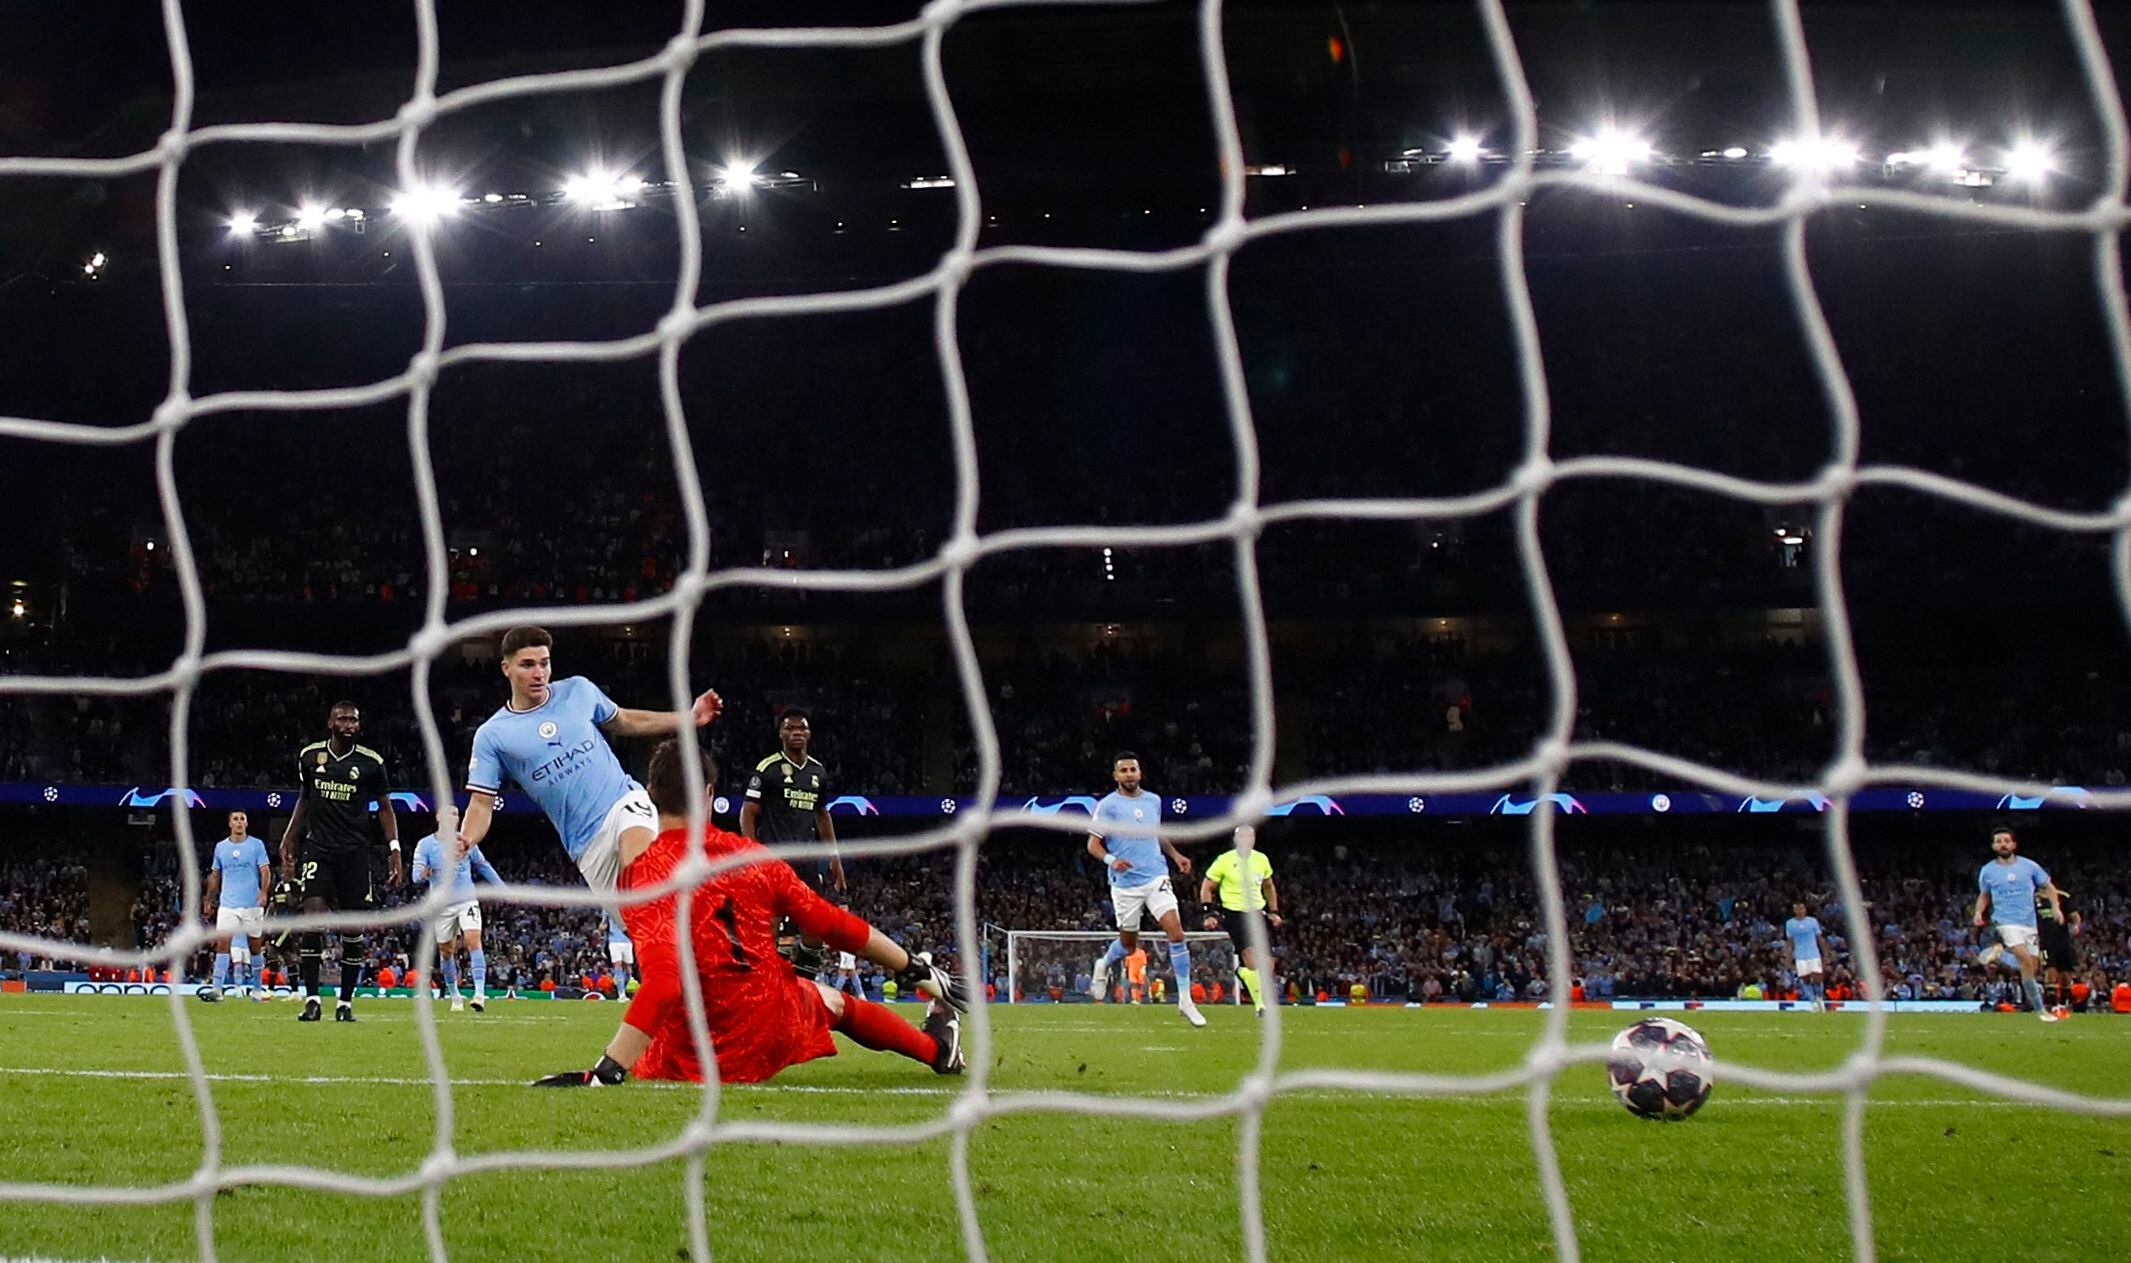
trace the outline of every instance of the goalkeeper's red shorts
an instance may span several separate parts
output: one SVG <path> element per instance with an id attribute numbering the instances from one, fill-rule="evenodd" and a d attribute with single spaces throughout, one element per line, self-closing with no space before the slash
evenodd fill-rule
<path id="1" fill-rule="evenodd" d="M 785 864 L 773 860 L 724 872 L 696 889 L 692 909 L 692 942 L 719 1079 L 730 1084 L 765 1081 L 789 1066 L 836 1053 L 830 1014 L 816 984 L 797 975 L 775 948 L 773 917 L 802 885 Z M 680 979 L 673 896 L 623 908 L 623 920 L 635 945 L 644 988 L 678 988 Z M 703 1074 L 688 1024 L 686 1005 L 676 995 L 663 1007 L 648 1050 L 631 1071 L 638 1078 L 701 1081 Z M 686 854 L 683 833 L 665 833 L 624 871 L 621 886 L 632 889 L 664 881 Z M 706 848 L 713 855 L 756 847 L 747 839 L 711 831 Z"/>

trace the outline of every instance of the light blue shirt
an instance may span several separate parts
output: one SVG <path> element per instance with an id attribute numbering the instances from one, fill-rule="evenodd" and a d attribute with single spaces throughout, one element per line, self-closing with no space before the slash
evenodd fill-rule
<path id="1" fill-rule="evenodd" d="M 1821 956 L 1820 938 L 1823 929 L 1816 917 L 1808 916 L 1801 918 L 1790 918 L 1784 924 L 1784 932 L 1790 941 L 1796 958 L 1817 958 Z"/>
<path id="2" fill-rule="evenodd" d="M 235 908 L 252 908 L 262 906 L 262 890 L 260 882 L 260 867 L 269 863 L 267 851 L 258 836 L 249 836 L 241 843 L 228 838 L 216 843 L 211 867 L 222 874 L 219 901 L 220 906 Z"/>
<path id="3" fill-rule="evenodd" d="M 433 832 L 419 841 L 415 848 L 410 880 L 415 883 L 442 882 L 449 893 L 449 902 L 456 904 L 476 899 L 474 876 L 492 884 L 502 884 L 503 880 L 476 845 L 454 864 L 450 858 L 450 845 Z"/>
<path id="4" fill-rule="evenodd" d="M 611 944 L 621 943 L 626 944 L 632 942 L 619 916 L 611 912 L 604 915 L 607 925 L 607 941 Z"/>
<path id="5" fill-rule="evenodd" d="M 1143 789 L 1137 796 L 1129 796 L 1113 791 L 1098 802 L 1090 831 L 1103 839 L 1106 850 L 1113 856 L 1127 861 L 1128 867 L 1121 871 L 1113 865 L 1107 866 L 1110 885 L 1136 887 L 1168 877 L 1168 865 L 1158 841 L 1162 799 Z"/>
<path id="6" fill-rule="evenodd" d="M 1993 860 L 1984 864 L 1979 873 L 1978 889 L 1990 896 L 1990 916 L 1994 924 L 2037 929 L 2036 892 L 2052 884 L 2049 874 L 2033 861 L 2023 856 L 2016 856 L 2010 864 Z"/>
<path id="7" fill-rule="evenodd" d="M 515 711 L 506 704 L 481 725 L 475 736 L 466 788 L 492 794 L 499 792 L 506 780 L 513 781 L 535 801 L 557 830 L 569 856 L 575 861 L 585 851 L 616 804 L 639 785 L 623 768 L 598 726 L 613 719 L 620 708 L 595 685 L 580 676 L 553 681 L 547 701 L 531 711 Z"/>

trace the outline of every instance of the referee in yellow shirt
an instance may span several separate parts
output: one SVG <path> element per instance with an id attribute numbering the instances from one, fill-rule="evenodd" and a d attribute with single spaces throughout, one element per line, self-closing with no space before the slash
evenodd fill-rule
<path id="1" fill-rule="evenodd" d="M 1269 982 L 1273 981 L 1269 962 L 1260 962 L 1255 951 L 1248 946 L 1248 918 L 1261 910 L 1272 928 L 1283 924 L 1270 860 L 1255 847 L 1255 830 L 1249 826 L 1241 826 L 1232 835 L 1237 845 L 1214 860 L 1203 874 L 1200 903 L 1212 902 L 1218 887 L 1223 927 L 1243 962 L 1236 972 L 1259 1014 L 1264 1014 L 1266 988 L 1261 987 L 1259 972 L 1263 970 Z"/>

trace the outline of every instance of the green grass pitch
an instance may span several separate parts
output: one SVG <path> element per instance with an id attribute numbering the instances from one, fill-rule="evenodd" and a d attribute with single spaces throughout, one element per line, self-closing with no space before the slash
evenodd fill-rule
<path id="1" fill-rule="evenodd" d="M 1725 1057 L 1776 1069 L 1831 1069 L 1855 1049 L 1864 1019 L 1852 1014 L 1689 1015 L 1719 1056 L 1718 1091 L 1699 1117 L 1673 1126 L 1633 1119 L 1613 1102 L 1598 1066 L 1573 1066 L 1559 1082 L 1550 1115 L 1586 1259 L 1847 1259 L 1838 1101 L 1752 1092 L 1720 1081 Z M 1313 1091 L 1278 1097 L 1264 1120 L 1263 1199 L 1271 1257 L 1287 1259 L 1545 1259 L 1553 1254 L 1519 1094 L 1428 1100 Z M 2002 1260 L 2010 1244 L 2035 1257 L 2119 1257 L 2131 1235 L 2131 1124 L 1985 1100 L 1937 1079 L 1896 1078 L 1876 1087 L 1866 1132 L 1878 1252 L 1883 1259 Z M 1041 1113 L 989 1120 L 972 1140 L 973 1185 L 991 1255 L 996 1260 L 1209 1260 L 1241 1257 L 1235 1118 L 1179 1123 Z M 0 1181 L 149 1184 L 185 1178 L 201 1160 L 202 1131 L 164 1000 L 0 995 Z M 404 1175 L 427 1157 L 436 1120 L 409 1001 L 369 1002 L 358 1025 L 297 1025 L 294 1005 L 188 1002 L 221 1116 L 225 1164 L 298 1163 L 369 1176 Z M 885 1148 L 735 1141 L 709 1151 L 706 1195 L 712 1248 L 721 1263 L 958 1258 L 946 1138 Z M 613 1005 L 496 1002 L 485 1016 L 437 1012 L 455 1102 L 457 1152 L 642 1146 L 675 1136 L 699 1104 L 694 1091 L 653 1085 L 555 1094 L 518 1086 L 538 1073 L 588 1063 L 619 1017 Z M 685 1259 L 682 1161 L 625 1171 L 499 1171 L 452 1180 L 441 1198 L 445 1240 L 453 1260 Z M 1165 1007 L 995 1008 L 994 1089 L 1202 1097 L 1231 1089 L 1253 1064 L 1261 1026 L 1245 1011 L 1214 1008 L 1209 1030 L 1192 1031 Z M 1473 1073 L 1515 1066 L 1540 1026 L 1535 1011 L 1289 1010 L 1282 1065 Z M 380 1199 L 276 1187 L 240 1187 L 221 1194 L 213 1216 L 223 1260 L 397 1260 L 425 1258 L 417 1195 Z M 2123 1095 L 2131 1081 L 2131 1022 L 2096 1015 L 2049 1027 L 2019 1015 L 1921 1015 L 1892 1018 L 1890 1052 L 1938 1056 L 2087 1093 Z M 842 1055 L 790 1071 L 775 1084 L 726 1091 L 720 1119 L 905 1125 L 940 1115 L 955 1085 L 898 1058 L 845 1046 Z M 143 1207 L 0 1204 L 0 1258 L 175 1260 L 196 1257 L 193 1203 Z M 1627 1014 L 1577 1012 L 1571 1037 L 1599 1041 L 1629 1021 Z"/>

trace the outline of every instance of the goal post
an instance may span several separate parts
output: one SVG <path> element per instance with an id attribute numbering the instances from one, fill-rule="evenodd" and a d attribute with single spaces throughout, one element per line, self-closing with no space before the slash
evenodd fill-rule
<path id="1" fill-rule="evenodd" d="M 1119 935 L 1116 930 L 1087 931 L 1007 929 L 1007 1002 L 1023 1004 L 1023 980 L 1045 991 L 1057 986 L 1062 1000 L 1087 999 L 1087 988 L 1073 986 L 1078 975 L 1091 972 L 1095 961 Z M 1237 962 L 1235 948 L 1224 932 L 1186 931 L 1185 940 L 1192 948 L 1194 974 L 1203 980 L 1202 970 L 1209 970 L 1231 1001 L 1237 996 L 1235 971 Z M 1164 945 L 1167 939 L 1159 930 L 1140 932 L 1140 946 L 1147 950 L 1147 977 L 1168 979 L 1175 985 Z"/>

